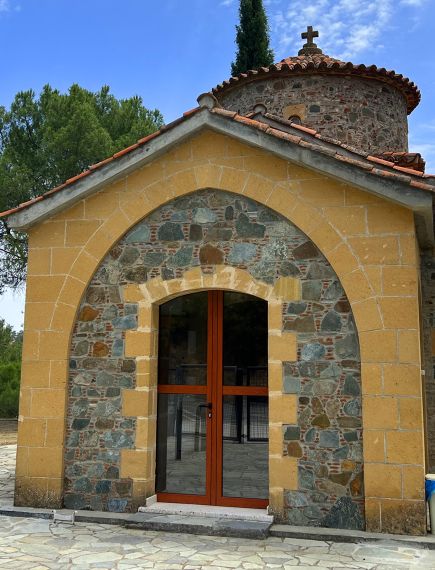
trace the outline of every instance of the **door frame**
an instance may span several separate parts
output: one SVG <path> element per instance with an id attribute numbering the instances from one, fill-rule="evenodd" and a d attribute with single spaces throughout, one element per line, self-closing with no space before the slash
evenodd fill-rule
<path id="1" fill-rule="evenodd" d="M 207 352 L 207 386 L 161 385 L 157 383 L 157 392 L 169 394 L 201 394 L 207 396 L 207 402 L 212 404 L 211 414 L 206 414 L 206 493 L 202 495 L 160 492 L 156 493 L 157 501 L 248 508 L 267 508 L 270 499 L 231 497 L 223 496 L 223 396 L 259 396 L 268 397 L 268 387 L 228 386 L 223 386 L 223 302 L 224 290 L 208 290 Z M 248 294 L 236 291 L 244 296 Z M 260 301 L 267 302 L 260 298 L 255 297 Z"/>

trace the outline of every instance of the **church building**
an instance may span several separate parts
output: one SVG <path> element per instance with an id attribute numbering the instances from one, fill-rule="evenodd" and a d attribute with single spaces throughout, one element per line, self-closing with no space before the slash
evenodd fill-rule
<path id="1" fill-rule="evenodd" d="M 267 509 L 282 524 L 415 534 L 426 533 L 425 474 L 435 470 L 435 396 L 432 337 L 435 320 L 435 275 L 433 211 L 435 177 L 425 174 L 422 156 L 408 151 L 407 117 L 420 102 L 419 90 L 408 78 L 387 69 L 344 62 L 325 55 L 312 40 L 318 35 L 309 27 L 298 55 L 230 79 L 198 97 L 198 106 L 163 128 L 42 195 L 3 214 L 11 228 L 28 234 L 29 252 L 16 474 L 15 505 L 133 513 L 152 501 Z"/>

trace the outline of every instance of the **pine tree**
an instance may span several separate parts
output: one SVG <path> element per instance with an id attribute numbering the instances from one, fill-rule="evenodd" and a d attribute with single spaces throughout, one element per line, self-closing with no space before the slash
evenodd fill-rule
<path id="1" fill-rule="evenodd" d="M 236 42 L 238 49 L 236 56 L 236 61 L 232 63 L 231 70 L 232 75 L 235 76 L 248 70 L 271 65 L 274 60 L 274 54 L 269 45 L 269 34 L 267 17 L 264 9 L 262 0 L 240 0 L 239 13 L 239 25 L 236 26 Z"/>

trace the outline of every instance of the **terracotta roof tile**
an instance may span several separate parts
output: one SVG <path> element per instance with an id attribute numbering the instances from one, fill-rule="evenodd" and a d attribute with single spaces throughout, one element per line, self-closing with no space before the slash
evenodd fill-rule
<path id="1" fill-rule="evenodd" d="M 342 155 L 338 153 L 335 153 L 334 156 L 336 160 L 349 164 L 353 166 L 357 166 L 367 171 L 371 171 L 374 169 L 374 165 L 368 164 L 356 158 L 351 158 L 347 156 Z"/>
<path id="2" fill-rule="evenodd" d="M 225 116 L 231 118 L 233 118 L 237 116 L 237 113 L 233 111 L 230 111 L 226 109 L 220 108 L 216 108 L 211 111 L 217 113 L 220 115 Z M 252 118 L 248 115 L 245 116 L 249 119 Z M 251 115 L 254 115 L 254 113 L 251 113 Z"/>
<path id="3" fill-rule="evenodd" d="M 334 157 L 338 161 L 349 164 L 369 172 L 374 175 L 394 180 L 425 191 L 435 192 L 435 177 L 430 175 L 424 175 L 414 169 L 398 166 L 391 162 L 375 156 L 366 156 L 342 143 L 331 143 L 331 140 L 318 134 L 315 130 L 286 122 L 295 131 L 302 132 L 300 137 L 290 132 L 271 127 L 268 123 L 238 115 L 220 108 L 216 107 L 209 112 L 219 115 L 228 119 L 254 128 L 274 137 L 311 150 Z M 197 107 L 184 116 L 163 127 L 158 131 L 141 139 L 136 143 L 98 163 L 91 166 L 85 171 L 69 179 L 62 184 L 37 197 L 0 214 L 0 217 L 5 217 L 22 210 L 32 205 L 90 175 L 97 170 L 137 149 L 163 133 L 172 129 L 177 125 L 189 119 L 188 118 L 202 109 Z M 355 156 L 346 156 L 339 152 L 340 147 Z M 332 149 L 320 143 L 325 142 L 334 145 Z M 424 183 L 421 179 L 431 179 L 433 183 Z M 312 142 L 308 138 L 312 136 Z"/>
<path id="4" fill-rule="evenodd" d="M 113 155 L 113 159 L 115 159 L 125 155 L 126 154 L 127 154 L 133 150 L 134 150 L 140 146 L 138 143 L 136 143 L 118 152 Z"/>
<path id="5" fill-rule="evenodd" d="M 427 191 L 429 189 L 433 191 L 435 190 L 435 188 L 418 180 L 411 180 L 410 182 L 410 186 Z"/>
<path id="6" fill-rule="evenodd" d="M 283 140 L 286 140 L 295 144 L 299 144 L 302 140 L 302 138 L 293 135 L 284 131 L 281 131 L 277 129 L 271 127 L 266 130 L 266 134 L 270 134 L 277 138 L 279 138 Z"/>
<path id="7" fill-rule="evenodd" d="M 410 176 L 405 176 L 397 173 L 393 171 L 386 170 L 382 170 L 377 168 L 373 168 L 372 173 L 382 177 L 392 179 L 399 182 L 399 181 L 406 184 L 410 184 L 411 180 Z"/>
<path id="8" fill-rule="evenodd" d="M 317 141 L 313 142 L 311 142 L 301 139 L 301 140 L 298 145 L 304 148 L 316 151 L 329 156 L 335 157 L 336 153 L 336 149 L 331 149 L 324 146 L 318 145 Z"/>
<path id="9" fill-rule="evenodd" d="M 333 58 L 325 54 L 313 54 L 290 57 L 286 58 L 268 67 L 263 67 L 256 70 L 249 70 L 218 85 L 212 90 L 215 95 L 219 96 L 219 94 L 241 84 L 261 79 L 266 75 L 273 77 L 284 75 L 290 75 L 295 76 L 307 73 L 312 73 L 348 75 L 355 75 L 383 82 L 393 86 L 400 90 L 407 99 L 408 114 L 417 106 L 420 100 L 420 92 L 415 84 L 401 74 L 372 65 L 368 66 L 362 64 L 358 65 Z"/>
<path id="10" fill-rule="evenodd" d="M 368 155 L 367 158 L 369 160 L 377 164 L 381 164 L 382 165 L 391 167 L 392 165 L 391 161 L 388 161 L 377 157 L 372 155 Z"/>
<path id="11" fill-rule="evenodd" d="M 308 134 L 314 135 L 313 136 L 318 134 L 316 130 L 306 127 L 305 126 L 292 123 L 292 126 L 298 130 L 299 130 Z"/>
<path id="12" fill-rule="evenodd" d="M 196 107 L 183 113 L 183 117 L 187 117 L 196 113 L 199 109 L 199 107 Z"/>
<path id="13" fill-rule="evenodd" d="M 410 168 L 405 167 L 397 165 L 394 165 L 392 169 L 397 170 L 401 172 L 411 174 L 415 176 L 423 177 L 424 176 L 423 172 Z"/>
<path id="14" fill-rule="evenodd" d="M 258 129 L 264 131 L 266 131 L 269 127 L 269 125 L 265 123 L 261 122 L 239 115 L 236 114 L 233 118 L 233 120 L 240 123 L 244 123 L 248 125 L 254 126 Z M 219 109 L 217 113 L 221 114 Z M 213 110 L 214 113 L 217 110 Z"/>
<path id="15" fill-rule="evenodd" d="M 416 172 L 424 173 L 425 169 L 425 162 L 422 157 L 420 153 L 404 152 L 383 152 L 385 153 L 376 154 L 375 157 L 383 159 L 392 162 L 397 166 L 413 169 Z"/>

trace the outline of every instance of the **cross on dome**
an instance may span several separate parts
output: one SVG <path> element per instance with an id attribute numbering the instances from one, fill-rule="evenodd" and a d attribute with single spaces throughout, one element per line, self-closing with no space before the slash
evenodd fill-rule
<path id="1" fill-rule="evenodd" d="M 307 31 L 301 34 L 302 39 L 306 39 L 307 41 L 303 46 L 302 50 L 299 50 L 298 55 L 303 55 L 322 54 L 322 50 L 318 48 L 316 44 L 313 41 L 314 38 L 319 37 L 319 32 L 315 30 L 314 31 L 312 26 L 307 26 Z"/>
<path id="2" fill-rule="evenodd" d="M 303 32 L 301 35 L 302 39 L 307 39 L 307 44 L 303 47 L 310 47 L 313 43 L 313 38 L 318 37 L 319 37 L 319 32 L 317 31 L 313 31 L 313 27 L 311 26 L 307 26 L 307 32 Z"/>

